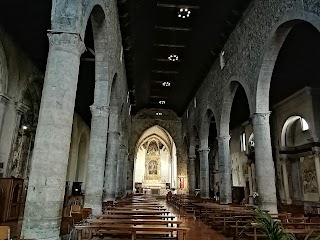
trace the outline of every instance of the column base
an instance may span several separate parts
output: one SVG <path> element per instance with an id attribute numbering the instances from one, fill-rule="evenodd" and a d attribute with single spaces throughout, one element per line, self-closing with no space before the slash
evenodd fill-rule
<path id="1" fill-rule="evenodd" d="M 46 221 L 44 218 L 42 221 L 34 219 L 27 220 L 25 218 L 22 227 L 21 238 L 26 239 L 37 239 L 42 240 L 40 239 L 51 240 L 59 240 L 61 239 L 60 234 L 60 224 L 58 225 L 57 226 L 55 221 L 53 222 L 50 220 Z M 60 219 L 58 222 L 60 223 Z M 39 222 L 39 224 L 36 223 Z"/>
<path id="2" fill-rule="evenodd" d="M 88 208 L 92 208 L 92 214 L 95 215 L 102 214 L 102 196 L 85 195 L 85 202 L 84 207 Z"/>
<path id="3" fill-rule="evenodd" d="M 269 214 L 277 214 L 278 212 L 277 203 L 275 202 L 262 202 L 259 204 L 259 208 L 260 210 L 264 210 L 268 211 Z"/>

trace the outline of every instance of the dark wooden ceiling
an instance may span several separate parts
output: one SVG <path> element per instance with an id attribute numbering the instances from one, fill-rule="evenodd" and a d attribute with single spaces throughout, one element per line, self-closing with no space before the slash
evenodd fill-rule
<path id="1" fill-rule="evenodd" d="M 213 63 L 221 51 L 223 46 L 251 0 L 181 0 L 177 1 L 169 0 L 119 0 L 118 5 L 125 55 L 128 81 L 131 92 L 131 102 L 135 111 L 151 107 L 173 109 L 179 116 L 183 113 L 187 105 L 204 79 Z M 189 18 L 178 18 L 179 8 L 187 8 L 191 13 Z M 172 54 L 178 55 L 180 60 L 173 62 L 167 59 Z M 163 87 L 162 82 L 170 82 L 170 87 Z M 167 103 L 163 105 L 158 103 L 163 100 Z"/>

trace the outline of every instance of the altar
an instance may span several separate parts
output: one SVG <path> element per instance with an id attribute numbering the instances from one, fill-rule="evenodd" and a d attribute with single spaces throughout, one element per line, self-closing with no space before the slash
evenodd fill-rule
<path id="1" fill-rule="evenodd" d="M 161 175 L 161 164 L 159 150 L 158 145 L 154 143 L 155 144 L 150 144 L 148 149 L 147 154 L 145 161 L 145 173 L 143 177 L 142 184 L 143 191 L 148 194 L 157 195 L 165 195 L 167 194 L 166 185 L 166 181 Z"/>

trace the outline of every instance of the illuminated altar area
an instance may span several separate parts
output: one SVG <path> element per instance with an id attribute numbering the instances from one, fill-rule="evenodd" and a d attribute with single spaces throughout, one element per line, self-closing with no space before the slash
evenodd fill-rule
<path id="1" fill-rule="evenodd" d="M 175 188 L 177 176 L 177 169 L 176 148 L 170 136 L 157 127 L 154 127 L 149 134 L 145 137 L 139 142 L 139 147 L 135 150 L 137 151 L 134 168 L 134 185 L 143 193 L 155 195 L 166 195 L 169 188 Z"/>

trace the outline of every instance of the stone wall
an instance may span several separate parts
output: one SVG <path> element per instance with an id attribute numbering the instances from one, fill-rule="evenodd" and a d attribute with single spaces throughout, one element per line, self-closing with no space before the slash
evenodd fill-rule
<path id="1" fill-rule="evenodd" d="M 10 177 L 12 164 L 10 162 L 13 158 L 14 151 L 13 147 L 16 143 L 18 132 L 22 130 L 20 125 L 22 116 L 26 118 L 30 111 L 35 110 L 36 115 L 39 109 L 32 109 L 33 105 L 38 105 L 40 101 L 41 95 L 43 76 L 40 72 L 15 43 L 4 29 L 0 25 L 0 108 L 0 116 L 1 114 L 0 129 L 1 141 L 0 148 L 0 163 L 4 165 L 0 170 L 0 175 Z M 33 116 L 36 118 L 28 127 L 34 134 L 35 130 L 34 128 L 37 120 L 37 116 Z M 27 90 L 35 102 L 31 102 L 32 100 L 25 98 Z M 24 155 L 19 161 L 27 161 L 28 157 Z M 18 176 L 20 177 L 24 177 L 24 173 Z M 20 164 L 19 162 L 14 164 Z"/>
<path id="2" fill-rule="evenodd" d="M 192 99 L 186 111 L 183 116 L 183 132 L 189 135 L 187 131 L 195 125 L 199 129 L 206 127 L 203 121 L 206 115 L 207 109 L 211 109 L 213 111 L 217 124 L 218 135 L 225 134 L 229 134 L 228 130 L 229 116 L 231 108 L 233 95 L 236 89 L 237 84 L 241 84 L 245 90 L 249 103 L 251 114 L 258 112 L 266 112 L 269 108 L 268 104 L 269 88 L 268 84 L 271 79 L 272 70 L 279 50 L 286 36 L 284 29 L 289 30 L 295 24 L 295 20 L 303 20 L 309 22 L 320 30 L 320 15 L 318 1 L 276 0 L 268 1 L 260 0 L 256 0 L 251 3 L 233 32 L 230 36 L 223 49 L 225 53 L 225 67 L 221 70 L 219 65 L 219 61 L 215 61 L 210 71 L 195 95 L 197 99 L 197 108 L 194 108 Z M 288 26 L 284 24 L 292 20 Z"/>

